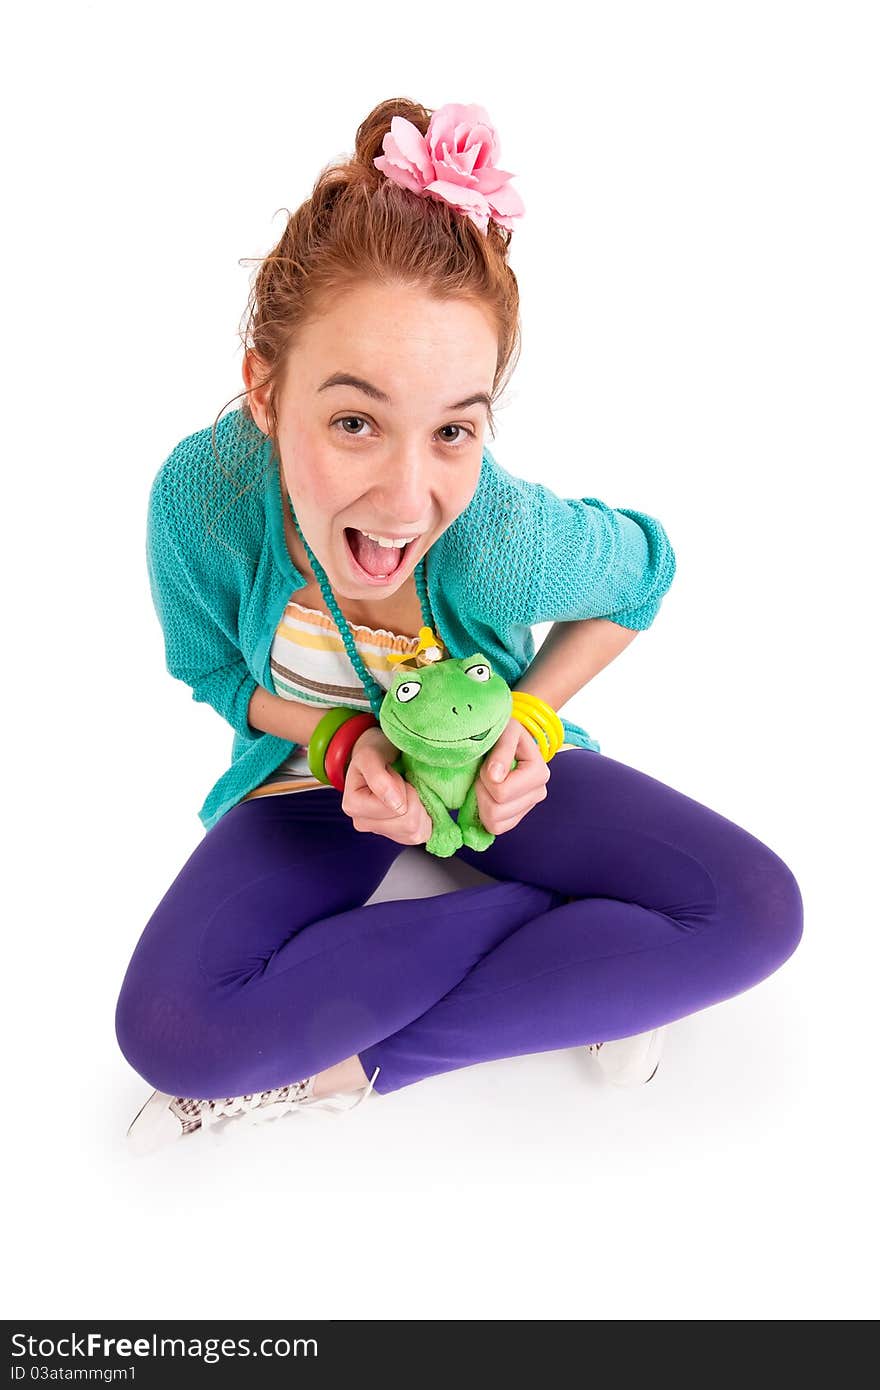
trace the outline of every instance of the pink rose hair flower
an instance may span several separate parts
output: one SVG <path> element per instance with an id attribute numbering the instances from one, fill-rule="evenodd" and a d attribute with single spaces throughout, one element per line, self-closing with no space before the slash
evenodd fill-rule
<path id="1" fill-rule="evenodd" d="M 434 111 L 424 136 L 412 122 L 401 116 L 392 117 L 390 129 L 383 138 L 383 154 L 373 160 L 374 165 L 392 181 L 418 194 L 444 200 L 471 218 L 485 236 L 490 217 L 503 227 L 512 228 L 514 219 L 526 211 L 519 195 L 508 184 L 513 175 L 497 167 L 500 151 L 498 136 L 484 108 L 475 104 L 448 103 Z"/>

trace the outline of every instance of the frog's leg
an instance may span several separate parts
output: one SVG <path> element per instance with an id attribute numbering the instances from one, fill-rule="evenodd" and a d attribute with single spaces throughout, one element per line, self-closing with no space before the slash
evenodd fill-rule
<path id="1" fill-rule="evenodd" d="M 422 802 L 432 821 L 433 831 L 425 846 L 427 851 L 440 857 L 450 857 L 462 845 L 462 835 L 456 823 L 452 818 L 441 796 L 433 788 L 423 783 L 416 772 L 410 778 L 418 793 Z"/>
<path id="2" fill-rule="evenodd" d="M 481 821 L 476 794 L 476 787 L 480 768 L 477 772 L 466 795 L 458 816 L 458 824 L 462 834 L 463 843 L 469 848 L 479 852 L 486 849 L 495 841 L 495 836 L 486 830 Z"/>
<path id="3" fill-rule="evenodd" d="M 476 790 L 477 781 L 482 765 L 481 763 L 466 796 L 458 816 L 458 825 L 462 832 L 463 843 L 468 847 L 477 851 L 485 850 L 493 843 L 496 837 L 485 829 L 480 818 Z M 513 759 L 511 771 L 518 767 L 518 759 Z"/>
<path id="4" fill-rule="evenodd" d="M 485 829 L 480 819 L 476 793 L 476 776 L 466 795 L 458 816 L 458 824 L 464 845 L 476 851 L 486 850 L 494 841 L 496 837 Z"/>
<path id="5" fill-rule="evenodd" d="M 391 766 L 411 785 L 415 788 L 432 822 L 432 833 L 425 846 L 428 851 L 442 857 L 448 857 L 455 853 L 462 843 L 461 835 L 456 824 L 452 819 L 442 798 L 419 778 L 417 768 L 410 764 L 408 769 L 402 752 Z"/>

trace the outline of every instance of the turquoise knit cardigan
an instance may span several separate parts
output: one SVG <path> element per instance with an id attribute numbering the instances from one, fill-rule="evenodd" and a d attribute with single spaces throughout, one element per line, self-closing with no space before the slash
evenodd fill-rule
<path id="1" fill-rule="evenodd" d="M 210 426 L 181 440 L 158 471 L 149 493 L 146 554 L 152 599 L 163 631 L 168 672 L 191 687 L 194 700 L 209 703 L 234 729 L 230 766 L 212 786 L 198 814 L 206 831 L 264 779 L 299 745 L 248 726 L 247 707 L 258 684 L 275 693 L 269 662 L 272 638 L 290 597 L 308 581 L 292 564 L 284 536 L 281 475 L 268 438 L 237 408 L 216 423 L 216 460 Z M 642 512 L 612 508 L 595 498 L 561 499 L 545 486 L 510 476 L 484 447 L 478 484 L 469 505 L 431 546 L 426 563 L 426 579 L 436 622 L 453 658 L 482 652 L 512 688 L 535 657 L 532 624 L 603 617 L 635 630 L 649 627 L 675 574 L 675 556 L 662 525 Z M 566 741 L 599 752 L 601 747 L 581 727 L 562 718 Z"/>

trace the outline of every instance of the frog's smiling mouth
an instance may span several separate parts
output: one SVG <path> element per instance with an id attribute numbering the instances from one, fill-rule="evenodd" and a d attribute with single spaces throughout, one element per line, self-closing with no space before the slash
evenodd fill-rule
<path id="1" fill-rule="evenodd" d="M 492 730 L 488 728 L 480 733 L 461 737 L 456 739 L 445 740 L 428 738 L 424 734 L 417 735 L 398 719 L 398 722 L 405 731 L 413 736 L 430 743 L 473 741 L 481 741 L 485 739 Z"/>

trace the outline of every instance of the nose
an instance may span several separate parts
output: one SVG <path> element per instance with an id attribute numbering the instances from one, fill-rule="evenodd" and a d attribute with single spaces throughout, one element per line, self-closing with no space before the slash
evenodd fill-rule
<path id="1" fill-rule="evenodd" d="M 403 532 L 424 530 L 432 513 L 430 484 L 431 460 L 425 458 L 422 449 L 414 445 L 410 448 L 401 448 L 383 463 L 381 485 L 374 495 L 373 511 L 376 515 L 394 519 L 393 527 Z"/>

